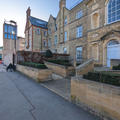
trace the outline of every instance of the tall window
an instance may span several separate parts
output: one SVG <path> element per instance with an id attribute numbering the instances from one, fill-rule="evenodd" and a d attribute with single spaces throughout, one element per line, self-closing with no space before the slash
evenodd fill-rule
<path id="1" fill-rule="evenodd" d="M 79 62 L 82 60 L 82 52 L 83 48 L 81 47 L 77 47 L 76 50 L 76 61 Z"/>
<path id="2" fill-rule="evenodd" d="M 67 16 L 66 16 L 64 21 L 64 25 L 68 24 L 67 23 Z"/>
<path id="3" fill-rule="evenodd" d="M 77 31 L 76 36 L 77 38 L 82 37 L 83 33 L 83 26 L 79 26 L 78 28 L 77 26 Z"/>
<path id="4" fill-rule="evenodd" d="M 83 11 L 81 10 L 77 12 L 76 15 L 76 19 L 78 19 L 82 17 L 83 15 Z"/>
<path id="5" fill-rule="evenodd" d="M 51 39 L 49 37 L 48 43 L 48 47 L 51 47 Z"/>
<path id="6" fill-rule="evenodd" d="M 46 38 L 47 34 L 47 31 L 44 31 L 44 35 Z"/>
<path id="7" fill-rule="evenodd" d="M 47 42 L 48 41 L 44 40 L 44 47 L 47 47 Z"/>
<path id="8" fill-rule="evenodd" d="M 55 35 L 54 40 L 54 44 L 56 47 L 57 43 L 57 35 Z"/>
<path id="9" fill-rule="evenodd" d="M 120 0 L 109 0 L 108 5 L 108 22 L 107 20 L 108 24 L 109 24 L 120 20 Z"/>
<path id="10" fill-rule="evenodd" d="M 64 42 L 68 41 L 67 40 L 67 32 L 65 32 L 64 35 Z"/>
<path id="11" fill-rule="evenodd" d="M 7 28 L 8 29 L 7 25 L 5 23 L 4 29 L 6 30 L 3 30 L 7 33 L 8 32 Z"/>
<path id="12" fill-rule="evenodd" d="M 64 48 L 63 50 L 64 54 L 67 54 L 67 48 Z"/>
<path id="13" fill-rule="evenodd" d="M 40 35 L 40 29 L 38 27 L 36 30 L 36 34 L 39 35 Z"/>

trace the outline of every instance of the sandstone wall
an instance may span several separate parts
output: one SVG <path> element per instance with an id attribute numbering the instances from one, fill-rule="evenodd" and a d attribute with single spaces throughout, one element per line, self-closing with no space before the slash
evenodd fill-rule
<path id="1" fill-rule="evenodd" d="M 102 117 L 103 118 L 107 118 L 109 120 L 120 120 L 120 88 L 118 87 L 113 86 L 105 84 L 95 82 L 91 81 L 76 77 L 73 77 L 71 83 L 71 100 L 78 105 L 82 106 L 83 108 L 87 109 L 92 112 L 93 112 L 98 115 Z"/>

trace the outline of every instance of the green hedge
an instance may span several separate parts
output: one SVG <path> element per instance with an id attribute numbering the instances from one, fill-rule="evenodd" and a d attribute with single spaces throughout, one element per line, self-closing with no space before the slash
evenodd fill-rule
<path id="1" fill-rule="evenodd" d="M 73 65 L 69 63 L 69 60 L 59 60 L 55 59 L 57 60 L 46 60 L 49 62 L 61 65 L 67 66 L 71 66 Z"/>
<path id="2" fill-rule="evenodd" d="M 120 70 L 120 64 L 117 66 L 113 66 L 113 68 L 111 69 L 116 70 Z"/>
<path id="3" fill-rule="evenodd" d="M 31 67 L 39 69 L 47 69 L 47 67 L 43 64 L 36 63 L 30 62 L 21 62 L 20 65 Z"/>
<path id="4" fill-rule="evenodd" d="M 120 86 L 120 74 L 118 74 L 107 72 L 89 72 L 88 74 L 84 75 L 83 76 L 84 79 L 86 79 L 99 82 L 108 84 L 118 86 Z"/>

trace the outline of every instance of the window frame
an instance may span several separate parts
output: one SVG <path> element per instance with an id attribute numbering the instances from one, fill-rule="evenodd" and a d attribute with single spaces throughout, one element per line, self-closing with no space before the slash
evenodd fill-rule
<path id="1" fill-rule="evenodd" d="M 76 12 L 76 19 L 79 19 L 83 17 L 83 10 L 80 10 Z"/>
<path id="2" fill-rule="evenodd" d="M 68 32 L 66 30 L 64 33 L 64 42 L 67 42 L 68 38 Z"/>
<path id="3" fill-rule="evenodd" d="M 80 38 L 83 37 L 83 26 L 81 25 L 79 26 L 77 26 L 76 31 L 76 38 Z M 81 28 L 81 29 L 80 30 L 80 28 Z"/>
<path id="4" fill-rule="evenodd" d="M 116 20 L 112 20 L 113 18 L 112 14 L 110 19 L 109 17 L 109 13 L 110 9 L 109 11 L 109 5 L 111 1 L 112 0 L 109 0 L 107 4 L 107 11 L 106 9 L 107 13 L 107 16 L 106 14 L 107 18 L 107 24 L 110 24 L 120 21 L 120 3 L 119 3 L 119 9 L 116 9 L 114 12 L 111 10 L 111 14 L 114 13 L 116 14 L 119 10 L 119 15 L 117 15 L 113 16 L 116 17 L 114 19 Z M 115 8 L 118 6 L 118 4 L 116 2 L 118 1 L 114 2 L 116 3 L 115 5 Z M 114 8 L 114 7 L 111 6 L 111 9 Z M 118 17 L 119 16 L 119 19 L 115 19 Z M 111 19 L 111 21 L 108 20 Z"/>
<path id="5" fill-rule="evenodd" d="M 77 46 L 76 49 L 76 60 L 77 62 L 81 62 L 83 58 L 83 46 Z M 81 48 L 80 52 L 82 52 L 78 54 L 80 54 L 79 57 L 80 55 L 79 59 L 80 58 L 79 60 L 77 54 L 78 56 L 77 51 L 78 47 L 80 49 Z"/>

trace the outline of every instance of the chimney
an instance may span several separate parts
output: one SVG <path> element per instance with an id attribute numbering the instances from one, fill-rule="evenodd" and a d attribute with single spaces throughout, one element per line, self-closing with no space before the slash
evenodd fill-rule
<path id="1" fill-rule="evenodd" d="M 30 7 L 29 7 L 26 12 L 26 18 L 28 22 L 29 16 L 31 16 L 31 11 Z"/>
<path id="2" fill-rule="evenodd" d="M 66 0 L 60 0 L 59 5 L 60 10 L 61 9 L 65 7 L 66 7 Z"/>

